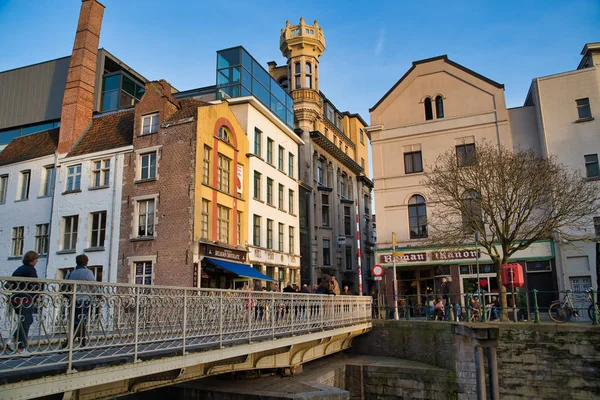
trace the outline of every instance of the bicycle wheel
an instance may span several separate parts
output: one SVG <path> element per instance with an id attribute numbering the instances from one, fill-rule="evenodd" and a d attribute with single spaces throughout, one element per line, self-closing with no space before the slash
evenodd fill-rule
<path id="1" fill-rule="evenodd" d="M 591 304 L 588 309 L 588 315 L 591 321 L 594 321 L 594 312 L 595 312 L 594 308 L 594 304 Z M 599 303 L 595 305 L 600 309 L 600 303 Z M 600 315 L 599 318 L 600 320 Z"/>
<path id="2" fill-rule="evenodd" d="M 562 305 L 561 301 L 554 301 L 550 306 L 548 312 L 550 319 L 558 323 L 563 323 L 569 321 L 571 317 L 571 309 Z"/>

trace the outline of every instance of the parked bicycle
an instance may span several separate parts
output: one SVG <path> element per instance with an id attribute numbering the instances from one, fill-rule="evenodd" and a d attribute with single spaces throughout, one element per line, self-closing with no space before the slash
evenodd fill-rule
<path id="1" fill-rule="evenodd" d="M 567 291 L 563 300 L 558 300 L 551 303 L 548 312 L 550 319 L 558 323 L 562 323 L 570 321 L 573 318 L 580 318 L 579 312 L 573 303 L 573 299 L 569 291 Z M 591 290 L 586 290 L 585 292 L 587 299 L 591 304 L 588 309 L 588 315 L 590 320 L 594 321 L 594 314 L 598 315 L 600 313 L 599 304 L 594 301 Z"/>

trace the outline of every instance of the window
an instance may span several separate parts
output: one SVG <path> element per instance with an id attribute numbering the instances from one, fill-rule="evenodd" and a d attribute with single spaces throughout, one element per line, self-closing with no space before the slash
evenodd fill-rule
<path id="1" fill-rule="evenodd" d="M 545 260 L 547 261 L 530 261 L 526 262 L 526 272 L 530 273 L 533 272 L 543 272 L 552 271 L 550 261 Z"/>
<path id="2" fill-rule="evenodd" d="M 326 106 L 326 117 L 330 122 L 335 123 L 335 119 L 334 112 L 333 108 L 331 104 L 327 103 Z"/>
<path id="3" fill-rule="evenodd" d="M 444 117 L 443 100 L 442 96 L 438 95 L 435 99 L 436 109 L 436 118 L 442 118 Z"/>
<path id="4" fill-rule="evenodd" d="M 48 253 L 49 224 L 36 224 L 35 245 L 35 251 L 40 255 Z"/>
<path id="5" fill-rule="evenodd" d="M 429 97 L 424 100 L 425 116 L 426 120 L 431 120 L 433 119 L 432 102 L 430 98 Z"/>
<path id="6" fill-rule="evenodd" d="M 209 208 L 210 204 L 208 200 L 204 199 L 202 199 L 201 212 L 201 238 L 207 240 L 208 240 L 209 236 Z"/>
<path id="7" fill-rule="evenodd" d="M 63 235 L 62 250 L 75 250 L 76 248 L 77 237 L 78 229 L 78 214 L 73 216 L 69 216 L 63 217 Z"/>
<path id="8" fill-rule="evenodd" d="M 477 192 L 473 190 L 468 190 L 463 193 L 463 201 L 462 220 L 463 226 L 470 231 L 474 232 L 481 231 L 483 227 L 482 214 L 480 206 L 478 203 L 478 198 L 479 196 Z"/>
<path id="9" fill-rule="evenodd" d="M 322 198 L 322 226 L 327 227 L 331 226 L 330 225 L 329 216 L 329 195 L 323 193 Z"/>
<path id="10" fill-rule="evenodd" d="M 404 161 L 405 173 L 408 174 L 414 173 L 423 172 L 422 163 L 422 156 L 421 151 L 412 152 L 404 153 Z"/>
<path id="11" fill-rule="evenodd" d="M 225 243 L 229 243 L 229 229 L 230 213 L 230 209 L 222 206 L 218 205 L 217 209 L 218 213 L 217 217 L 217 221 L 218 227 L 217 225 L 218 238 L 219 242 Z"/>
<path id="12" fill-rule="evenodd" d="M 290 214 L 294 214 L 294 191 L 290 189 L 288 192 L 288 198 L 289 202 L 288 207 L 288 211 Z"/>
<path id="13" fill-rule="evenodd" d="M 267 198 L 266 200 L 268 205 L 273 205 L 273 180 L 269 178 L 267 178 Z"/>
<path id="14" fill-rule="evenodd" d="M 106 220 L 107 214 L 105 210 L 101 212 L 93 213 L 91 215 L 91 229 L 90 242 L 89 247 L 94 248 L 99 248 L 104 247 L 106 228 Z"/>
<path id="15" fill-rule="evenodd" d="M 346 248 L 345 246 L 345 258 L 346 270 L 348 271 L 352 270 L 353 266 L 352 247 L 347 246 Z"/>
<path id="16" fill-rule="evenodd" d="M 363 129 L 361 129 L 359 130 L 360 142 L 362 144 L 364 144 L 364 133 Z"/>
<path id="17" fill-rule="evenodd" d="M 93 166 L 92 173 L 93 177 L 92 182 L 92 187 L 96 187 L 95 188 L 107 186 L 109 185 L 110 167 L 110 159 L 106 159 L 102 160 L 93 161 Z"/>
<path id="18" fill-rule="evenodd" d="M 54 188 L 54 175 L 55 171 L 54 166 L 45 166 L 44 171 L 42 189 L 41 196 L 51 196 Z M 1 202 L 1 197 L 0 200 Z"/>
<path id="19" fill-rule="evenodd" d="M 419 195 L 415 195 L 410 198 L 408 207 L 409 213 L 409 221 L 410 237 L 411 239 L 426 238 L 427 236 L 427 223 L 426 208 L 425 201 L 423 197 Z"/>
<path id="20" fill-rule="evenodd" d="M 30 181 L 31 175 L 31 171 L 27 170 L 28 171 L 21 171 L 20 176 L 20 184 L 19 182 L 20 187 L 19 196 L 18 200 L 27 200 L 29 197 Z"/>
<path id="21" fill-rule="evenodd" d="M 254 198 L 258 200 L 261 200 L 261 175 L 260 173 L 255 171 L 254 174 Z"/>
<path id="22" fill-rule="evenodd" d="M 217 186 L 218 184 L 218 189 L 226 193 L 229 193 L 230 185 L 230 160 L 222 155 L 218 155 L 218 179 Z"/>
<path id="23" fill-rule="evenodd" d="M 350 200 L 354 200 L 353 191 L 353 186 L 352 179 L 353 178 L 349 177 L 348 181 L 347 198 Z"/>
<path id="24" fill-rule="evenodd" d="M 254 154 L 259 157 L 262 157 L 262 133 L 259 129 L 255 128 L 254 143 Z"/>
<path id="25" fill-rule="evenodd" d="M 297 89 L 301 89 L 301 66 L 299 62 L 295 64 L 295 88 Z"/>
<path id="26" fill-rule="evenodd" d="M 253 217 L 253 245 L 259 247 L 261 246 L 261 216 L 255 215 Z"/>
<path id="27" fill-rule="evenodd" d="M 317 181 L 319 184 L 323 184 L 324 183 L 323 180 L 324 175 L 323 172 L 323 164 L 321 159 L 317 160 Z"/>
<path id="28" fill-rule="evenodd" d="M 227 127 L 223 126 L 222 125 L 219 129 L 218 134 L 219 139 L 223 140 L 225 142 L 229 143 L 230 141 L 230 133 Z"/>
<path id="29" fill-rule="evenodd" d="M 202 183 L 206 185 L 210 185 L 210 159 L 211 149 L 205 145 L 203 155 L 203 170 Z"/>
<path id="30" fill-rule="evenodd" d="M 273 164 L 273 145 L 274 141 L 272 139 L 268 138 L 267 141 L 267 161 L 268 163 Z"/>
<path id="31" fill-rule="evenodd" d="M 137 238 L 148 238 L 154 236 L 154 225 L 155 199 L 149 199 L 147 200 L 142 200 L 137 202 L 138 227 L 138 231 Z"/>
<path id="32" fill-rule="evenodd" d="M 323 265 L 328 266 L 330 265 L 330 240 L 328 239 L 323 239 Z"/>
<path id="33" fill-rule="evenodd" d="M 284 224 L 280 223 L 279 222 L 278 237 L 278 250 L 281 252 L 285 251 L 284 250 Z"/>
<path id="34" fill-rule="evenodd" d="M 147 115 L 142 117 L 142 135 L 148 134 L 155 133 L 158 131 L 158 113 L 153 113 L 155 114 Z"/>
<path id="35" fill-rule="evenodd" d="M 475 162 L 475 144 L 465 144 L 456 146 L 457 164 L 460 167 L 473 165 Z"/>
<path id="36" fill-rule="evenodd" d="M 278 168 L 280 171 L 284 171 L 284 148 L 281 146 L 279 146 L 278 151 Z"/>
<path id="37" fill-rule="evenodd" d="M 306 63 L 305 66 L 305 88 L 312 88 L 312 66 L 310 63 Z"/>
<path id="38" fill-rule="evenodd" d="M 361 167 L 363 170 L 364 172 L 365 168 L 365 162 L 364 158 L 361 157 L 361 161 L 360 163 Z"/>
<path id="39" fill-rule="evenodd" d="M 80 190 L 81 178 L 81 163 L 76 165 L 70 166 L 67 169 L 67 184 L 66 191 L 68 192 L 73 191 Z"/>
<path id="40" fill-rule="evenodd" d="M 6 198 L 8 182 L 8 175 L 4 175 L 0 176 L 0 203 L 4 203 L 6 202 Z"/>
<path id="41" fill-rule="evenodd" d="M 268 249 L 272 249 L 273 247 L 273 220 L 269 219 L 267 219 L 267 247 Z"/>
<path id="42" fill-rule="evenodd" d="M 294 155 L 291 153 L 289 153 L 288 156 L 288 176 L 292 178 L 294 177 Z"/>
<path id="43" fill-rule="evenodd" d="M 590 105 L 589 100 L 589 98 L 583 98 L 585 99 L 580 99 L 576 100 L 577 109 L 578 113 L 578 116 L 580 120 L 585 119 L 589 119 L 592 117 Z"/>
<path id="44" fill-rule="evenodd" d="M 239 211 L 237 211 L 236 238 L 236 244 L 239 245 L 241 244 L 241 240 L 242 222 L 242 213 Z"/>
<path id="45" fill-rule="evenodd" d="M 156 151 L 140 155 L 141 161 L 140 178 L 141 180 L 154 179 L 156 178 L 156 158 L 157 154 Z"/>
<path id="46" fill-rule="evenodd" d="M 144 261 L 140 262 L 134 262 L 134 283 L 141 285 L 152 285 L 153 266 L 151 261 Z"/>
<path id="47" fill-rule="evenodd" d="M 12 237 L 11 256 L 16 257 L 23 255 L 24 239 L 24 226 L 18 227 L 12 227 Z"/>
<path id="48" fill-rule="evenodd" d="M 596 239 L 599 240 L 600 240 L 600 217 L 594 217 L 593 219 L 594 223 L 594 227 Z"/>
<path id="49" fill-rule="evenodd" d="M 279 209 L 284 210 L 284 185 L 280 184 L 279 185 Z"/>
<path id="50" fill-rule="evenodd" d="M 586 174 L 587 178 L 596 178 L 600 176 L 599 164 L 598 159 L 598 155 L 596 154 L 592 154 L 590 155 L 585 155 L 585 160 Z"/>
<path id="51" fill-rule="evenodd" d="M 291 226 L 289 226 L 288 231 L 289 239 L 289 252 L 290 254 L 294 254 L 295 252 L 295 228 Z"/>
<path id="52" fill-rule="evenodd" d="M 345 206 L 344 209 L 344 231 L 345 235 L 352 235 L 351 220 L 352 222 L 351 215 L 351 209 L 349 206 Z"/>

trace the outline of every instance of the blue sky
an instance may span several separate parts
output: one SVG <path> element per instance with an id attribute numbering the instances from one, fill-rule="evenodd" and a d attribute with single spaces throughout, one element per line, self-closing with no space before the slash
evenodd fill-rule
<path id="1" fill-rule="evenodd" d="M 348 1 L 344 2 L 320 1 L 212 1 L 104 0 L 105 11 L 100 44 L 149 79 L 164 78 L 180 90 L 215 84 L 215 51 L 242 44 L 261 64 L 273 60 L 280 64 L 285 63 L 278 48 L 280 31 L 288 18 L 294 25 L 303 15 L 308 23 L 317 19 L 324 30 L 327 47 L 320 64 L 320 89 L 343 111 L 358 112 L 369 122 L 368 111 L 410 67 L 413 61 L 445 54 L 452 60 L 505 85 L 507 106 L 512 107 L 522 105 L 532 78 L 575 69 L 580 59 L 579 53 L 586 42 L 600 41 L 600 1 L 556 1 L 552 0 L 534 1 L 468 2 Z M 0 0 L 0 71 L 69 55 L 71 51 L 81 0 Z"/>

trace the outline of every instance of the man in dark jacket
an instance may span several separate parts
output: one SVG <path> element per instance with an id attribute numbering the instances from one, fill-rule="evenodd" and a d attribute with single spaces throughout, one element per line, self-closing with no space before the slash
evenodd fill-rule
<path id="1" fill-rule="evenodd" d="M 91 299 L 89 294 L 76 294 L 76 299 L 74 321 L 74 339 L 81 337 L 81 346 L 86 346 L 87 342 L 86 321 L 87 323 Z M 89 269 L 87 267 L 89 259 L 86 255 L 82 254 L 76 257 L 76 268 L 68 274 L 66 280 L 87 281 L 95 282 L 96 280 L 93 272 Z M 90 285 L 84 285 L 78 284 L 77 293 L 84 292 L 88 293 L 93 291 L 94 287 Z M 68 340 L 63 343 L 63 347 L 68 347 Z"/>
<path id="2" fill-rule="evenodd" d="M 14 291 L 11 297 L 11 304 L 17 317 L 17 327 L 13 335 L 13 340 L 16 345 L 16 349 L 19 353 L 26 349 L 28 342 L 28 334 L 30 327 L 33 322 L 33 315 L 35 311 L 35 303 L 36 296 L 30 292 L 40 289 L 38 284 L 22 282 L 13 282 L 10 286 Z M 17 268 L 12 275 L 13 277 L 34 278 L 38 278 L 37 272 L 35 268 L 39 258 L 39 254 L 34 251 L 28 251 L 23 258 L 23 265 Z"/>

